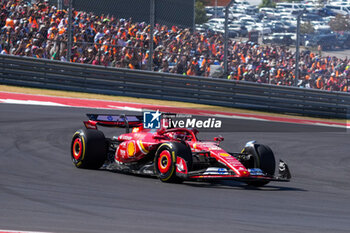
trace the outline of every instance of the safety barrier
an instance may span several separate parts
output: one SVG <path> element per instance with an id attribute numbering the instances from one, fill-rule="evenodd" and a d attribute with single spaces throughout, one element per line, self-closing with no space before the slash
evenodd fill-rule
<path id="1" fill-rule="evenodd" d="M 178 75 L 165 73 L 113 68 L 109 67 L 80 64 L 16 56 L 0 55 L 0 84 L 4 84 L 22 86 L 102 94 L 147 98 L 176 101 L 259 110 L 273 112 L 337 118 L 345 118 L 349 116 L 348 110 L 350 106 L 350 93 L 332 92 L 291 87 L 270 85 L 239 81 Z"/>

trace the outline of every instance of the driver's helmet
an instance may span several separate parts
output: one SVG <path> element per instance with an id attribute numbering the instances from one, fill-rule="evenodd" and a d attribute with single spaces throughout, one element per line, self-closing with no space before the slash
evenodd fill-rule
<path id="1" fill-rule="evenodd" d="M 183 141 L 188 139 L 188 134 L 187 136 L 186 132 L 172 132 L 168 134 L 169 138 L 171 138 L 173 140 L 178 140 Z"/>
<path id="2" fill-rule="evenodd" d="M 188 135 L 184 132 L 177 132 L 179 133 L 175 133 L 174 137 L 177 137 L 174 139 L 178 140 L 180 140 L 184 141 L 188 139 Z"/>

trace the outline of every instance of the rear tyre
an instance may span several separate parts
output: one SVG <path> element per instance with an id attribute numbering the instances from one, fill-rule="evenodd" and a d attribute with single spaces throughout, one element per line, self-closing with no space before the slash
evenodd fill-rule
<path id="1" fill-rule="evenodd" d="M 256 153 L 252 153 L 254 157 L 255 161 L 254 162 L 254 166 L 255 168 L 259 168 L 265 173 L 269 176 L 274 176 L 276 163 L 274 155 L 272 151 L 268 146 L 260 144 L 255 144 L 253 148 L 251 149 L 255 148 Z M 263 186 L 269 183 L 269 181 L 251 181 L 249 182 L 245 182 L 249 185 L 259 187 Z"/>
<path id="2" fill-rule="evenodd" d="M 105 137 L 103 132 L 97 130 L 89 129 L 80 129 L 74 133 L 71 144 L 71 156 L 73 164 L 78 168 L 93 169 L 97 169 L 101 167 L 104 163 L 107 158 L 107 145 Z"/>
<path id="3" fill-rule="evenodd" d="M 184 181 L 176 175 L 176 165 L 177 157 L 181 157 L 186 163 L 188 169 L 190 169 L 192 165 L 192 156 L 191 151 L 189 147 L 183 143 L 175 142 L 169 143 L 164 143 L 160 145 L 156 152 L 154 160 L 154 166 L 155 172 L 159 178 L 162 182 L 175 183 L 179 183 Z"/>

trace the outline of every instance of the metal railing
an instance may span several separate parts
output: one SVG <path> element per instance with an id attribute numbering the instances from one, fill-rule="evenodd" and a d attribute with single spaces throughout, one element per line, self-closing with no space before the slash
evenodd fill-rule
<path id="1" fill-rule="evenodd" d="M 350 93 L 332 92 L 309 89 L 253 83 L 249 82 L 179 75 L 166 73 L 132 70 L 64 62 L 16 56 L 0 55 L 0 84 L 16 85 L 21 86 L 102 94 L 156 99 L 187 102 L 259 110 L 273 112 L 337 118 L 345 118 L 349 116 L 348 111 L 350 104 Z"/>

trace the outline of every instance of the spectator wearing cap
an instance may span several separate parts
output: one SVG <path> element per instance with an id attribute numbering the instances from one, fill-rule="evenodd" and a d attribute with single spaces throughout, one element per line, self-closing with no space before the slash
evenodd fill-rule
<path id="1" fill-rule="evenodd" d="M 230 72 L 230 73 L 227 78 L 227 79 L 232 80 L 234 79 L 234 72 Z"/>

